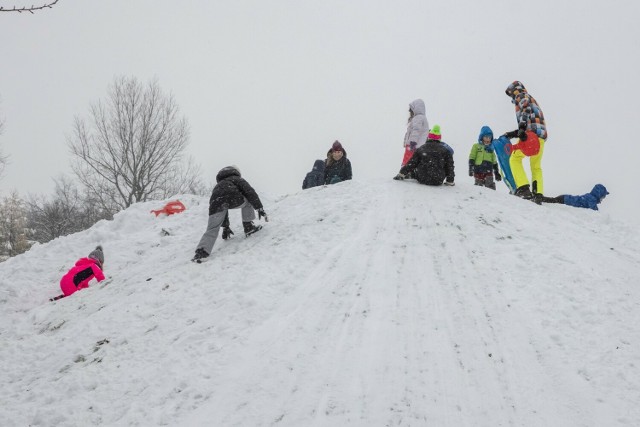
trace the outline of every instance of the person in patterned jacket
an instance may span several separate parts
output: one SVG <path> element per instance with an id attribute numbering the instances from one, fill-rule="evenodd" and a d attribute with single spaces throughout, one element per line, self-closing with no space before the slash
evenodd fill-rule
<path id="1" fill-rule="evenodd" d="M 543 177 L 541 163 L 545 145 L 548 135 L 543 113 L 536 99 L 530 95 L 524 85 L 519 81 L 515 81 L 506 88 L 505 92 L 510 98 L 515 107 L 516 118 L 518 123 L 518 130 L 504 134 L 509 138 L 519 137 L 520 141 L 527 141 L 533 137 L 537 137 L 540 147 L 527 155 L 524 150 L 518 150 L 516 144 L 509 160 L 516 186 L 515 195 L 527 199 L 533 199 L 538 204 L 543 196 Z M 528 179 L 522 164 L 523 159 L 528 156 L 530 161 L 532 183 L 530 188 Z"/>

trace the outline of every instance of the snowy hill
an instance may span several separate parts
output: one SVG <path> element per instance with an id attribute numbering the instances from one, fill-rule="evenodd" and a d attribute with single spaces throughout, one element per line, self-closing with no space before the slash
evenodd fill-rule
<path id="1" fill-rule="evenodd" d="M 637 232 L 597 212 L 555 205 L 541 207 L 499 192 L 462 184 L 452 188 L 431 188 L 411 182 L 380 181 L 368 184 L 356 181 L 305 191 L 265 203 L 271 220 L 259 234 L 244 239 L 237 210 L 230 219 L 236 235 L 230 242 L 217 241 L 212 260 L 199 266 L 188 261 L 206 225 L 207 199 L 191 196 L 180 197 L 189 209 L 182 214 L 156 219 L 149 211 L 162 203 L 140 203 L 84 232 L 56 240 L 0 264 L 0 426 L 142 425 L 202 426 L 593 426 L 640 425 L 640 239 Z M 47 299 L 59 293 L 58 281 L 65 271 L 100 242 L 105 249 L 107 281 L 51 304 Z"/>

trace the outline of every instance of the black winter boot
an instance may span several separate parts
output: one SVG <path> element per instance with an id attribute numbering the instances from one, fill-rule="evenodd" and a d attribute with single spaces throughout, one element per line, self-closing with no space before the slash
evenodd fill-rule
<path id="1" fill-rule="evenodd" d="M 262 229 L 262 225 L 254 225 L 253 222 L 249 221 L 250 222 L 243 222 L 243 226 L 246 237 L 248 237 L 253 234 Z"/>
<path id="2" fill-rule="evenodd" d="M 528 200 L 532 199 L 533 195 L 530 190 L 528 184 L 527 184 L 520 187 L 518 187 L 515 193 L 515 196 Z"/>
<path id="3" fill-rule="evenodd" d="M 532 199 L 536 204 L 541 205 L 543 200 L 543 194 L 537 192 L 537 182 L 535 179 L 532 183 L 533 197 Z"/>
<path id="4" fill-rule="evenodd" d="M 195 250 L 195 255 L 192 259 L 193 262 L 201 263 L 203 261 L 202 260 L 206 259 L 209 255 L 204 249 L 200 248 L 199 248 Z"/>

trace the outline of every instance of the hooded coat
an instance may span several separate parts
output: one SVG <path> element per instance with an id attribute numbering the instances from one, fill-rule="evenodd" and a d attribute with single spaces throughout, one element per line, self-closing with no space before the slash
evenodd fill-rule
<path id="1" fill-rule="evenodd" d="M 211 195 L 209 205 L 209 216 L 229 209 L 239 208 L 244 203 L 245 199 L 249 201 L 253 208 L 257 210 L 263 207 L 263 206 L 256 192 L 247 181 L 241 178 L 240 171 L 234 167 L 225 167 L 219 171 L 216 177 L 217 184 L 214 188 Z"/>
<path id="2" fill-rule="evenodd" d="M 352 168 L 346 152 L 342 147 L 343 156 L 340 160 L 336 161 L 332 159 L 333 148 L 328 151 L 324 174 L 324 184 L 327 185 L 334 183 L 353 179 L 352 178 Z"/>
<path id="3" fill-rule="evenodd" d="M 316 160 L 312 169 L 306 176 L 304 180 L 303 179 L 302 189 L 307 189 L 322 185 L 324 184 L 324 180 L 325 162 L 322 160 Z"/>
<path id="4" fill-rule="evenodd" d="M 523 84 L 519 81 L 515 81 L 509 85 L 505 92 L 511 98 L 515 108 L 517 122 L 519 127 L 524 126 L 527 131 L 533 131 L 540 138 L 546 140 L 548 136 L 544 116 L 542 110 L 537 102 L 527 91 Z"/>
<path id="5" fill-rule="evenodd" d="M 469 165 L 475 174 L 496 172 L 498 171 L 496 154 L 493 148 L 492 144 L 486 145 L 483 142 L 483 137 L 488 136 L 493 142 L 493 131 L 487 126 L 482 126 L 477 143 L 473 145 L 469 157 Z"/>
<path id="6" fill-rule="evenodd" d="M 564 204 L 571 206 L 591 209 L 598 210 L 597 205 L 603 200 L 605 196 L 609 194 L 606 188 L 601 184 L 596 184 L 591 191 L 591 192 L 580 196 L 566 195 L 564 197 Z"/>
<path id="7" fill-rule="evenodd" d="M 434 140 L 428 140 L 423 146 L 417 149 L 409 162 L 399 170 L 401 174 L 415 177 L 420 183 L 428 185 L 441 185 L 446 178 L 447 182 L 453 183 L 455 175 L 454 170 L 454 163 L 452 154 L 440 141 Z"/>
<path id="8" fill-rule="evenodd" d="M 66 297 L 81 289 L 88 288 L 89 281 L 95 277 L 99 282 L 105 279 L 105 277 L 100 267 L 100 263 L 98 260 L 91 258 L 80 258 L 75 264 L 62 278 L 60 282 L 60 286 L 63 293 Z"/>
<path id="9" fill-rule="evenodd" d="M 416 148 L 425 144 L 430 129 L 428 121 L 426 117 L 426 111 L 424 101 L 421 99 L 416 99 L 409 104 L 410 109 L 413 113 L 413 117 L 409 120 L 404 140 L 404 146 L 409 147 L 411 142 L 416 142 Z"/>

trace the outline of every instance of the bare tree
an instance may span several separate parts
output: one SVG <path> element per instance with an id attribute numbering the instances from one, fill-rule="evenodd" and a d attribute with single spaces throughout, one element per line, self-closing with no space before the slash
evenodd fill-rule
<path id="1" fill-rule="evenodd" d="M 50 198 L 36 195 L 30 196 L 27 201 L 28 215 L 28 227 L 30 231 L 30 238 L 43 244 L 58 237 L 64 236 L 87 229 L 102 219 L 112 219 L 110 213 L 104 210 L 98 201 L 80 192 L 77 185 L 67 177 L 62 175 L 54 179 L 55 185 L 54 195 Z"/>
<path id="2" fill-rule="evenodd" d="M 192 194 L 204 196 L 210 193 L 209 187 L 205 185 L 201 178 L 201 167 L 190 157 L 186 161 L 171 170 L 164 178 L 165 182 L 162 186 L 163 190 L 160 198 L 165 199 L 180 194 Z"/>
<path id="3" fill-rule="evenodd" d="M 7 165 L 9 160 L 8 156 L 3 154 L 1 147 L 0 148 L 0 178 L 2 178 L 2 176 Z M 0 119 L 0 135 L 2 135 L 4 127 L 4 121 L 1 116 Z"/>
<path id="4" fill-rule="evenodd" d="M 14 6 L 10 9 L 6 9 L 0 5 L 0 12 L 16 12 L 20 13 L 24 12 L 28 12 L 32 14 L 34 13 L 34 11 L 50 8 L 56 4 L 57 4 L 59 0 L 53 0 L 55 1 L 38 6 L 31 5 L 30 7 L 18 7 Z"/>
<path id="5" fill-rule="evenodd" d="M 103 207 L 113 213 L 134 203 L 166 197 L 168 192 L 188 186 L 190 181 L 197 181 L 197 169 L 184 165 L 183 154 L 189 140 L 189 130 L 187 120 L 179 115 L 179 109 L 172 95 L 164 94 L 155 80 L 143 86 L 136 78 L 118 77 L 110 87 L 107 100 L 90 106 L 90 123 L 76 117 L 72 136 L 67 141 L 74 157 L 73 169 L 80 181 L 89 191 L 91 196 L 100 201 Z M 187 172 L 182 176 L 181 170 Z"/>
<path id="6" fill-rule="evenodd" d="M 55 184 L 55 189 L 53 197 L 49 199 L 43 196 L 32 195 L 27 199 L 28 213 L 28 226 L 31 231 L 31 237 L 42 244 L 58 237 L 67 235 L 85 229 L 83 218 L 84 206 L 77 188 L 73 182 L 66 177 L 62 176 L 54 180 Z"/>
<path id="7" fill-rule="evenodd" d="M 0 259 L 17 255 L 22 253 L 29 249 L 31 245 L 27 238 L 27 215 L 24 202 L 19 196 L 16 191 L 9 196 L 4 198 L 0 203 Z"/>

